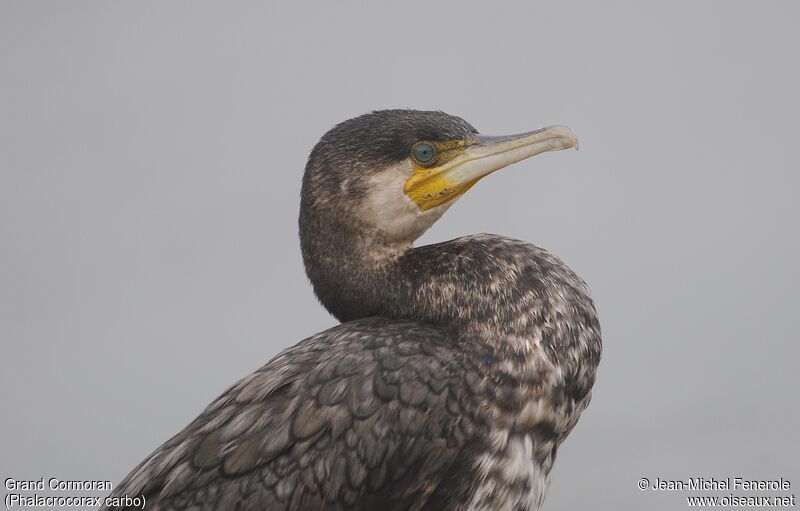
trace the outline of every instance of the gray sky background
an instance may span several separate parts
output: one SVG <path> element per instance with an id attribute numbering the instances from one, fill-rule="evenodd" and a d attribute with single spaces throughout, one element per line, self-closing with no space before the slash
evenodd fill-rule
<path id="1" fill-rule="evenodd" d="M 571 125 L 581 139 L 581 151 L 544 155 L 492 176 L 468 193 L 422 240 L 428 243 L 477 232 L 494 232 L 538 243 L 559 256 L 589 282 L 600 313 L 605 349 L 592 404 L 561 449 L 545 509 L 684 509 L 686 493 L 642 492 L 635 487 L 639 478 L 725 477 L 788 478 L 800 494 L 800 412 L 798 364 L 798 263 L 798 176 L 800 8 L 796 2 L 465 2 L 321 3 L 303 6 L 263 2 L 3 2 L 0 7 L 0 328 L 2 342 L 0 477 L 119 480 L 154 448 L 184 426 L 226 387 L 288 346 L 335 323 L 316 301 L 303 272 L 296 233 L 300 178 L 309 149 L 333 123 L 373 109 L 392 107 L 439 109 L 464 117 L 486 134 L 512 133 L 557 123 Z"/>

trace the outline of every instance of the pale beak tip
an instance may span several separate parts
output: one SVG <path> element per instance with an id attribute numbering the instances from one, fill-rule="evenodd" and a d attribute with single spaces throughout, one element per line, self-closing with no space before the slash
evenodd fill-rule
<path id="1" fill-rule="evenodd" d="M 564 149 L 570 148 L 579 149 L 579 145 L 577 136 L 574 130 L 573 130 L 567 126 L 559 125 L 548 128 L 555 135 L 565 140 L 566 144 L 564 147 Z"/>
<path id="2" fill-rule="evenodd" d="M 578 138 L 575 132 L 575 131 L 570 128 L 566 127 L 567 130 L 571 136 L 570 139 L 572 143 L 575 150 L 579 150 L 579 143 Z"/>

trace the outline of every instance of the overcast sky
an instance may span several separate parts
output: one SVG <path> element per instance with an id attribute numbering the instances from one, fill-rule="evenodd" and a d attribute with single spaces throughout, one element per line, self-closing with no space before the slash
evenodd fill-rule
<path id="1" fill-rule="evenodd" d="M 287 347 L 335 323 L 316 301 L 302 270 L 296 230 L 300 181 L 308 150 L 333 123 L 373 109 L 395 107 L 439 109 L 464 117 L 485 134 L 514 133 L 550 124 L 568 124 L 579 136 L 582 150 L 544 155 L 486 179 L 468 193 L 421 241 L 428 243 L 477 232 L 492 232 L 535 242 L 557 254 L 590 284 L 601 318 L 605 346 L 593 402 L 561 449 L 545 509 L 684 509 L 687 493 L 639 491 L 637 479 L 704 477 L 787 478 L 800 488 L 799 338 L 798 152 L 800 8 L 796 2 L 449 2 L 320 2 L 315 6 L 273 2 L 0 2 L 0 338 L 2 343 L 0 477 L 120 480 L 139 461 L 186 424 L 225 388 Z"/>

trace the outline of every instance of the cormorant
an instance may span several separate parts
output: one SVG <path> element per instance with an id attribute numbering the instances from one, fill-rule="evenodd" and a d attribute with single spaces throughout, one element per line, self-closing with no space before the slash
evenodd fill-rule
<path id="1" fill-rule="evenodd" d="M 575 147 L 578 140 L 569 128 L 555 126 L 513 136 L 485 137 L 463 119 L 436 111 L 382 110 L 344 121 L 325 134 L 310 153 L 302 184 L 299 232 L 306 272 L 320 301 L 341 323 L 286 350 L 224 392 L 197 419 L 151 454 L 114 490 L 113 495 L 145 496 L 149 510 L 453 510 L 512 511 L 537 509 L 544 498 L 557 449 L 588 405 L 601 351 L 600 327 L 585 283 L 555 256 L 532 244 L 486 233 L 415 248 L 412 244 L 467 190 L 489 173 L 539 153 Z"/>

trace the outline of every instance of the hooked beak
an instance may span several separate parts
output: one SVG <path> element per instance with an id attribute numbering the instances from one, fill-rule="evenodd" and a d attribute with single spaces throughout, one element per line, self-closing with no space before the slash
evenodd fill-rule
<path id="1" fill-rule="evenodd" d="M 571 129 L 565 126 L 552 126 L 525 133 L 507 136 L 492 136 L 476 135 L 460 154 L 436 167 L 415 169 L 414 173 L 405 183 L 404 190 L 407 196 L 416 203 L 420 210 L 424 211 L 455 199 L 472 187 L 478 180 L 493 172 L 512 164 L 544 152 L 560 150 L 578 147 L 577 137 Z"/>

